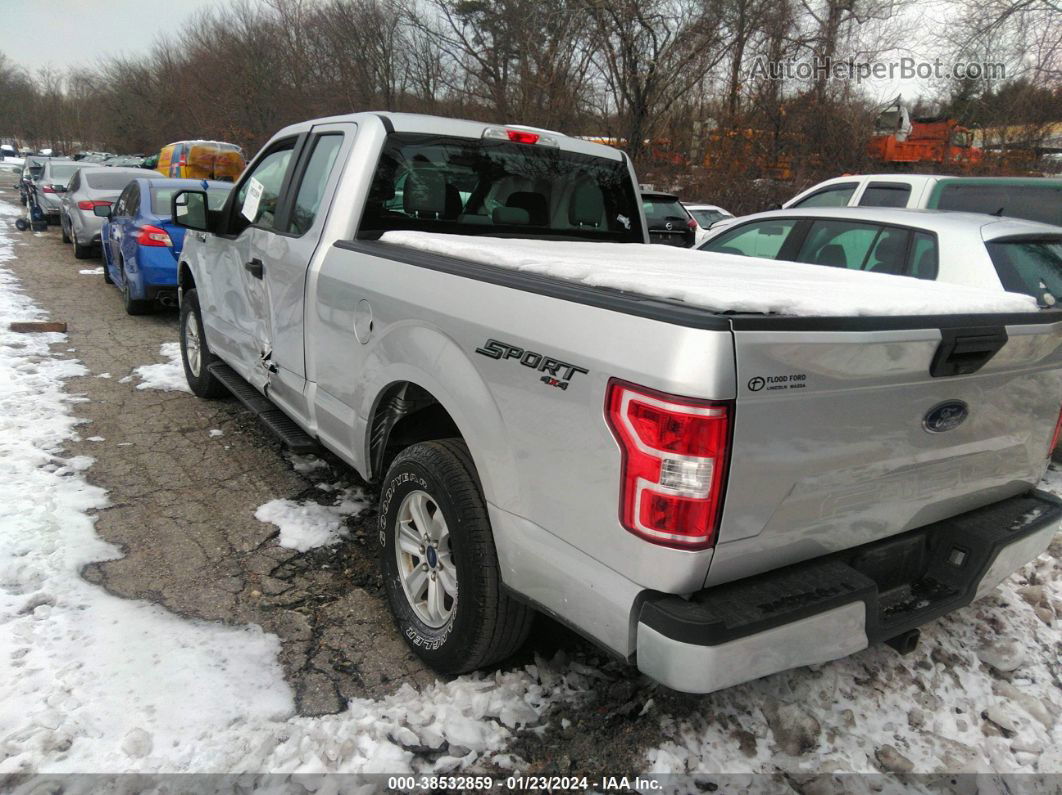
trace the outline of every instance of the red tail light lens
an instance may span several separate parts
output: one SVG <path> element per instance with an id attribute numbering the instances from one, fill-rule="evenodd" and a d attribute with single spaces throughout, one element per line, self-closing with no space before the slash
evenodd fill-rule
<path id="1" fill-rule="evenodd" d="M 1062 435 L 1062 407 L 1060 407 L 1060 411 L 1053 434 L 1047 455 L 1050 457 L 1057 446 L 1060 438 Z"/>
<path id="2" fill-rule="evenodd" d="M 697 229 L 698 225 L 696 219 L 690 218 L 687 222 L 688 228 L 693 229 Z"/>
<path id="3" fill-rule="evenodd" d="M 610 382 L 606 405 L 607 421 L 622 450 L 620 520 L 627 530 L 655 543 L 684 548 L 708 548 L 715 544 L 730 446 L 731 404 L 670 396 L 614 379 Z"/>
<path id="4" fill-rule="evenodd" d="M 508 129 L 506 132 L 510 141 L 517 143 L 528 144 L 533 144 L 537 143 L 540 137 L 538 134 L 519 130 Z"/>
<path id="5" fill-rule="evenodd" d="M 93 211 L 96 206 L 110 206 L 113 204 L 108 201 L 86 200 L 78 201 L 77 207 L 80 209 L 88 211 Z"/>
<path id="6" fill-rule="evenodd" d="M 146 225 L 141 227 L 137 237 L 138 244 L 145 246 L 168 247 L 172 247 L 172 241 L 168 233 L 164 229 L 151 225 Z"/>
<path id="7" fill-rule="evenodd" d="M 42 185 L 42 193 L 57 193 L 54 187 L 50 185 Z"/>

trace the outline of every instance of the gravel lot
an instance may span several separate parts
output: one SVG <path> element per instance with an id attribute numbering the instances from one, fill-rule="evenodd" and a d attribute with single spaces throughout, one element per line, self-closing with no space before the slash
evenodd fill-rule
<path id="1" fill-rule="evenodd" d="M 90 374 L 66 380 L 66 391 L 84 396 L 73 411 L 86 421 L 64 452 L 95 459 L 84 476 L 107 492 L 111 505 L 99 512 L 95 532 L 124 551 L 124 558 L 87 565 L 82 576 L 117 596 L 156 603 L 181 616 L 239 625 L 256 624 L 280 638 L 280 660 L 300 716 L 342 715 L 350 699 L 393 699 L 407 683 L 422 692 L 438 678 L 413 658 L 393 628 L 376 573 L 375 550 L 365 529 L 374 525 L 374 494 L 345 467 L 329 457 L 318 465 L 288 456 L 235 400 L 201 401 L 185 392 L 141 388 L 141 367 L 165 361 L 160 347 L 177 339 L 177 314 L 169 309 L 142 318 L 125 315 L 117 291 L 94 271 L 100 262 L 75 260 L 54 227 L 47 234 L 23 234 L 8 267 L 50 319 L 69 324 L 64 355 L 81 360 Z M 926 628 L 920 650 L 904 659 L 883 646 L 828 665 L 781 674 L 710 696 L 691 698 L 658 688 L 548 620 L 540 620 L 529 643 L 501 672 L 536 666 L 540 683 L 558 673 L 566 682 L 544 725 L 514 731 L 505 753 L 475 757 L 472 769 L 504 772 L 514 765 L 524 772 L 633 774 L 649 771 L 688 773 L 784 773 L 797 790 L 802 775 L 819 771 L 918 772 L 1008 771 L 1051 772 L 1062 770 L 1062 665 L 1059 661 L 1062 578 L 1062 535 L 1046 555 L 994 595 Z M 369 508 L 347 518 L 343 542 L 301 553 L 278 545 L 278 527 L 254 518 L 258 508 L 276 499 L 333 504 L 337 490 L 362 493 Z M 443 752 L 418 745 L 415 732 L 409 742 L 394 741 L 429 764 Z M 328 722 L 307 730 L 307 741 L 327 743 Z M 0 201 L 18 202 L 6 188 Z"/>

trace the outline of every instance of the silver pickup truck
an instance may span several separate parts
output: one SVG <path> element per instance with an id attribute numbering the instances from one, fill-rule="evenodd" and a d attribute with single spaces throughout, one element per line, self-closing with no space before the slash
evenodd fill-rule
<path id="1" fill-rule="evenodd" d="M 502 659 L 520 647 L 536 610 L 550 614 L 668 687 L 705 693 L 785 669 L 839 658 L 881 641 L 911 651 L 922 624 L 981 596 L 1047 547 L 1062 517 L 1060 501 L 1036 490 L 1058 434 L 1062 393 L 1062 322 L 1058 311 L 820 316 L 716 310 L 624 288 L 396 244 L 393 236 L 424 233 L 463 244 L 550 241 L 557 251 L 599 242 L 601 252 L 650 252 L 634 172 L 620 151 L 547 131 L 402 114 L 365 113 L 301 123 L 280 131 L 254 159 L 220 211 L 210 211 L 203 191 L 176 194 L 172 215 L 189 230 L 180 263 L 181 345 L 187 377 L 194 393 L 205 398 L 234 393 L 297 451 L 321 444 L 379 487 L 380 566 L 397 627 L 417 654 L 440 672 L 461 673 Z M 879 289 L 903 277 L 847 274 Z"/>

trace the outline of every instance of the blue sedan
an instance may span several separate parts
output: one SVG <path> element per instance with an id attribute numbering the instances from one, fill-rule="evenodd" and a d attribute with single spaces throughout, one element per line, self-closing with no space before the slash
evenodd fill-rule
<path id="1" fill-rule="evenodd" d="M 216 210 L 223 206 L 233 183 L 187 179 L 157 179 L 137 178 L 129 183 L 113 206 L 97 208 L 108 219 L 101 229 L 101 243 L 105 281 L 121 289 L 125 310 L 132 315 L 148 313 L 159 303 L 165 306 L 176 306 L 178 258 L 183 245 L 185 230 L 171 222 L 171 198 L 179 189 L 206 189 L 210 208 Z"/>

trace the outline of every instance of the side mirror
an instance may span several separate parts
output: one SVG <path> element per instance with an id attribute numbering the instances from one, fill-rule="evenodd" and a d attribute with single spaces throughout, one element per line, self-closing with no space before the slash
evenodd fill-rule
<path id="1" fill-rule="evenodd" d="M 199 190 L 184 190 L 176 192 L 171 201 L 171 209 L 172 221 L 179 226 L 199 231 L 208 231 L 208 201 L 206 192 Z"/>
<path id="2" fill-rule="evenodd" d="M 112 215 L 112 205 L 102 205 L 96 204 L 93 208 L 94 215 L 106 219 L 110 219 Z"/>

